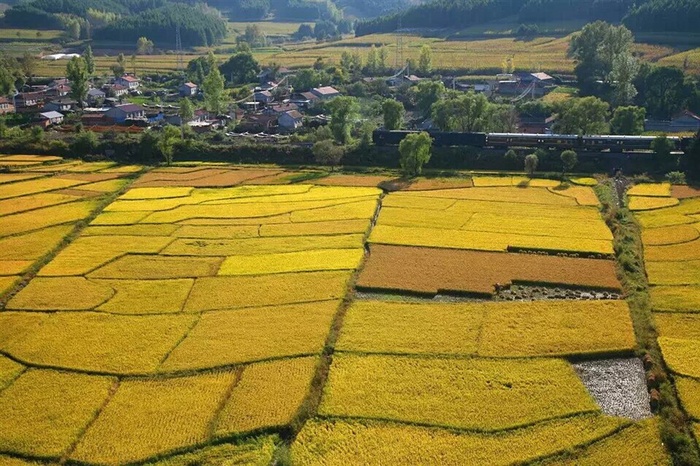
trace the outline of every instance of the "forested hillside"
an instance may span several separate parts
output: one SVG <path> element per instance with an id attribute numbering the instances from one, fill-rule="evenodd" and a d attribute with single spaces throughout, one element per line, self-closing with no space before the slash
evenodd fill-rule
<path id="1" fill-rule="evenodd" d="M 622 22 L 633 31 L 656 32 L 672 31 L 677 32 L 696 32 L 700 23 L 700 1 L 696 0 L 433 0 L 427 3 L 407 9 L 402 12 L 378 18 L 359 24 L 356 29 L 358 36 L 378 32 L 389 32 L 396 29 L 399 17 L 403 28 L 462 28 L 483 22 L 516 15 L 522 24 L 537 23 L 577 19 L 590 21 L 603 20 L 610 22 Z"/>

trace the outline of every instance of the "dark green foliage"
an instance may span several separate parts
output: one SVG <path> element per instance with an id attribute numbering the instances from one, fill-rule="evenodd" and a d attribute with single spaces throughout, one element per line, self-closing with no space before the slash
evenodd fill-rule
<path id="1" fill-rule="evenodd" d="M 686 154 L 684 161 L 686 177 L 690 180 L 696 182 L 700 181 L 700 130 L 696 135 L 695 139 L 691 145 L 690 148 Z"/>
<path id="2" fill-rule="evenodd" d="M 227 81 L 235 85 L 247 84 L 253 82 L 260 71 L 260 67 L 258 63 L 250 52 L 240 52 L 235 54 L 227 61 L 222 64 L 219 69 L 222 74 Z"/>
<path id="3" fill-rule="evenodd" d="M 650 0 L 646 2 L 638 2 L 639 6 L 631 10 L 630 14 L 624 18 L 624 23 L 630 28 L 635 31 L 665 31 L 697 33 L 700 22 L 700 3 L 696 0 Z"/>
<path id="4" fill-rule="evenodd" d="M 646 112 L 644 108 L 632 106 L 615 108 L 611 121 L 611 130 L 614 134 L 623 135 L 640 135 L 644 130 L 644 123 Z"/>

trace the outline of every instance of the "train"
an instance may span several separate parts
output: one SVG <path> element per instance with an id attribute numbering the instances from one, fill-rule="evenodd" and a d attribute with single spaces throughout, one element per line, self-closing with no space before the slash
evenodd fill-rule
<path id="1" fill-rule="evenodd" d="M 503 133 L 480 133 L 427 131 L 433 140 L 433 145 L 437 147 L 456 146 L 468 146 L 480 148 L 506 149 L 515 148 L 534 148 L 604 152 L 623 152 L 650 151 L 656 136 L 607 135 L 581 136 L 577 135 L 555 134 Z M 419 131 L 401 130 L 384 130 L 378 129 L 373 132 L 373 142 L 378 146 L 388 146 L 397 145 L 408 135 Z M 675 151 L 684 152 L 688 149 L 694 138 L 670 136 L 667 138 L 674 146 Z"/>

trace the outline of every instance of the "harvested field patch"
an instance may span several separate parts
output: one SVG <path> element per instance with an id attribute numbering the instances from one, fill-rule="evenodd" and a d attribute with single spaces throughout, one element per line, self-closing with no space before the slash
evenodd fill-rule
<path id="1" fill-rule="evenodd" d="M 700 314 L 674 313 L 663 313 L 661 314 L 655 314 L 654 319 L 658 332 L 660 336 L 685 339 L 700 340 Z"/>
<path id="2" fill-rule="evenodd" d="M 388 419 L 434 425 L 488 431 L 510 428 L 552 418 L 587 412 L 597 411 L 597 407 L 568 363 L 556 359 L 538 360 L 427 359 L 412 357 L 335 355 L 319 412 L 325 415 Z"/>
<path id="3" fill-rule="evenodd" d="M 370 219 L 356 219 L 354 220 L 342 220 L 319 222 L 294 223 L 278 224 L 265 224 L 260 226 L 259 231 L 261 237 L 286 236 L 331 235 L 352 234 L 366 234 L 370 227 Z"/>
<path id="4" fill-rule="evenodd" d="M 698 188 L 685 185 L 674 185 L 671 189 L 671 195 L 676 198 L 681 199 L 700 197 L 700 189 Z"/>
<path id="5" fill-rule="evenodd" d="M 0 236 L 5 236 L 39 230 L 51 226 L 75 222 L 85 218 L 96 208 L 97 203 L 92 200 L 74 202 L 64 205 L 54 206 L 6 216 L 0 218 Z"/>
<path id="6" fill-rule="evenodd" d="M 550 192 L 560 195 L 570 197 L 575 199 L 580 206 L 600 206 L 600 202 L 595 193 L 589 186 L 569 186 L 565 187 L 561 186 L 554 188 L 549 188 Z"/>
<path id="7" fill-rule="evenodd" d="M 145 236 L 110 236 L 108 241 L 98 236 L 85 236 L 77 239 L 64 249 L 48 264 L 40 270 L 39 276 L 48 276 L 84 275 L 110 261 L 128 253 L 147 254 L 157 254 L 174 239 L 169 237 Z"/>
<path id="8" fill-rule="evenodd" d="M 315 303 L 247 309 L 232 311 L 216 311 L 203 314 L 197 324 L 173 351 L 160 367 L 161 371 L 172 371 L 213 368 L 272 358 L 316 354 L 322 350 L 338 305 L 336 300 Z"/>
<path id="9" fill-rule="evenodd" d="M 299 272 L 305 272 L 331 270 L 354 270 L 359 266 L 364 254 L 364 248 L 356 249 L 322 249 L 284 253 L 230 256 L 225 259 L 218 273 L 220 275 L 254 275 Z"/>
<path id="10" fill-rule="evenodd" d="M 358 286 L 365 288 L 403 290 L 435 294 L 442 290 L 483 293 L 492 294 L 496 284 L 505 285 L 514 282 L 544 283 L 607 289 L 620 289 L 616 274 L 614 261 L 529 254 L 500 253 L 436 248 L 402 247 L 372 244 L 368 258 L 358 280 Z"/>
<path id="11" fill-rule="evenodd" d="M 51 206 L 63 204 L 77 200 L 76 196 L 54 193 L 43 193 L 34 195 L 0 200 L 0 216 L 18 213 Z"/>
<path id="12" fill-rule="evenodd" d="M 486 312 L 482 329 L 480 334 L 478 354 L 482 356 L 504 357 L 535 356 L 565 356 L 589 354 L 633 353 L 636 343 L 629 309 L 625 301 L 533 301 L 514 303 L 485 303 Z"/>
<path id="13" fill-rule="evenodd" d="M 627 190 L 627 196 L 638 196 L 661 197 L 671 197 L 671 185 L 668 181 L 663 183 L 648 183 L 636 184 Z"/>
<path id="14" fill-rule="evenodd" d="M 650 292 L 652 307 L 654 311 L 668 311 L 672 312 L 677 311 L 696 312 L 700 312 L 700 286 L 655 286 L 650 288 Z"/>
<path id="15" fill-rule="evenodd" d="M 645 247 L 667 245 L 673 244 L 686 243 L 700 238 L 700 232 L 696 225 L 677 225 L 665 227 L 643 229 L 641 233 L 643 243 Z"/>
<path id="16" fill-rule="evenodd" d="M 116 393 L 88 430 L 70 457 L 79 461 L 119 464 L 140 460 L 181 448 L 205 443 L 209 438 L 209 427 L 230 386 L 235 382 L 235 372 L 219 372 L 179 378 L 123 381 Z"/>
<path id="17" fill-rule="evenodd" d="M 683 243 L 677 244 L 654 246 L 645 246 L 644 253 L 645 260 L 648 262 L 667 261 L 683 261 L 700 259 L 700 239 L 695 239 L 695 240 Z"/>
<path id="18" fill-rule="evenodd" d="M 82 236 L 170 236 L 181 227 L 179 225 L 157 224 L 137 224 L 135 225 L 96 226 L 89 226 L 80 232 Z"/>
<path id="19" fill-rule="evenodd" d="M 675 373 L 696 378 L 700 378 L 700 340 L 690 340 L 677 338 L 663 337 L 659 337 L 658 342 L 663 354 L 664 360 L 668 367 Z"/>
<path id="20" fill-rule="evenodd" d="M 64 179 L 56 177 L 50 177 L 48 178 L 37 179 L 7 184 L 3 184 L 0 190 L 0 199 L 8 199 L 14 197 L 23 196 L 72 187 L 86 183 L 84 181 Z"/>
<path id="21" fill-rule="evenodd" d="M 240 381 L 233 391 L 218 420 L 215 435 L 221 437 L 236 433 L 250 431 L 257 429 L 289 425 L 308 394 L 318 361 L 317 358 L 308 357 L 268 362 L 246 366 Z"/>
<path id="22" fill-rule="evenodd" d="M 160 279 L 191 278 L 216 275 L 223 258 L 209 257 L 187 257 L 144 255 L 125 255 L 90 273 L 89 278 L 134 279 Z"/>
<path id="23" fill-rule="evenodd" d="M 259 225 L 213 225 L 209 226 L 187 225 L 183 225 L 177 232 L 172 235 L 179 238 L 220 239 L 254 238 L 259 236 Z"/>
<path id="24" fill-rule="evenodd" d="M 597 254 L 609 256 L 613 254 L 612 242 L 608 240 L 592 240 L 588 239 L 506 234 L 487 232 L 408 227 L 397 227 L 379 224 L 373 230 L 369 239 L 370 243 L 457 249 L 465 249 L 487 251 L 506 251 L 511 248 L 537 251 Z"/>
<path id="25" fill-rule="evenodd" d="M 1 391 L 12 383 L 26 368 L 20 364 L 13 361 L 12 360 L 2 356 L 0 356 L 0 391 Z"/>
<path id="26" fill-rule="evenodd" d="M 130 189 L 119 198 L 119 200 L 140 200 L 145 199 L 150 200 L 154 200 L 189 197 L 194 189 L 190 187 L 173 187 L 151 188 L 141 188 L 135 187 Z"/>
<path id="27" fill-rule="evenodd" d="M 307 183 L 310 179 L 314 179 L 317 172 L 309 171 L 284 171 L 273 175 L 265 176 L 244 181 L 239 185 L 283 185 L 293 183 L 299 179 L 303 179 L 303 182 Z"/>
<path id="28" fill-rule="evenodd" d="M 130 212 L 122 211 L 118 212 L 104 211 L 97 216 L 90 224 L 92 226 L 104 226 L 125 225 L 129 225 L 137 223 L 149 216 L 150 212 L 140 212 L 142 211 Z"/>
<path id="29" fill-rule="evenodd" d="M 622 466 L 659 465 L 671 463 L 665 447 L 661 441 L 657 419 L 653 418 L 633 424 L 616 434 L 608 437 L 585 448 L 582 452 L 565 459 L 560 458 L 546 464 L 586 466 L 613 465 Z"/>
<path id="30" fill-rule="evenodd" d="M 194 283 L 193 279 L 149 280 L 100 280 L 96 282 L 112 287 L 116 292 L 113 298 L 95 309 L 109 313 L 124 314 L 155 314 L 180 312 Z"/>
<path id="31" fill-rule="evenodd" d="M 483 306 L 464 303 L 454 304 L 420 304 L 380 301 L 364 301 L 360 300 L 353 303 L 344 318 L 342 329 L 336 345 L 336 350 L 375 353 L 422 354 L 443 354 L 466 355 L 475 354 L 477 350 L 477 341 L 484 314 Z"/>
<path id="32" fill-rule="evenodd" d="M 52 191 L 53 194 L 57 194 L 71 196 L 74 198 L 93 198 L 102 196 L 103 194 L 102 192 L 94 191 L 90 191 L 86 190 L 69 188 L 70 189 L 64 189 Z"/>
<path id="33" fill-rule="evenodd" d="M 142 374 L 154 372 L 161 361 L 185 334 L 195 321 L 195 315 L 123 316 L 89 312 L 76 313 L 72 312 L 63 313 L 41 314 L 21 312 L 5 312 L 0 317 L 0 344 L 3 350 L 19 359 L 30 363 L 60 368 L 115 374 Z M 19 328 L 25 335 L 21 338 L 11 335 Z"/>
<path id="34" fill-rule="evenodd" d="M 671 197 L 658 197 L 636 196 L 629 196 L 629 209 L 633 211 L 641 211 L 652 210 L 675 206 L 679 204 L 679 200 Z"/>
<path id="35" fill-rule="evenodd" d="M 343 420 L 312 420 L 307 422 L 291 447 L 293 464 L 339 466 L 350 464 L 373 464 L 394 465 L 417 464 L 462 464 L 467 457 L 471 464 L 486 464 L 496 466 L 523 464 L 603 438 L 619 429 L 624 424 L 620 419 L 596 415 L 581 415 L 569 419 L 549 421 L 530 427 L 492 434 L 483 434 L 453 431 L 386 422 Z"/>
<path id="36" fill-rule="evenodd" d="M 107 397 L 113 382 L 112 378 L 77 374 L 71 374 L 49 370 L 28 369 L 11 385 L 0 393 L 0 443 L 3 451 L 22 455 L 46 457 L 58 459 L 77 439 Z"/>
<path id="37" fill-rule="evenodd" d="M 115 291 L 109 286 L 88 280 L 83 277 L 58 277 L 54 278 L 36 277 L 24 288 L 8 302 L 7 309 L 20 310 L 52 311 L 69 310 L 90 310 L 102 304 L 113 297 Z"/>
<path id="38" fill-rule="evenodd" d="M 674 381 L 683 407 L 687 414 L 696 420 L 700 420 L 700 382 L 699 380 L 682 377 L 676 377 Z"/>
<path id="39" fill-rule="evenodd" d="M 166 255 L 191 256 L 230 256 L 244 252 L 250 255 L 275 254 L 325 249 L 358 249 L 363 247 L 363 235 L 355 234 L 348 235 L 271 237 L 244 239 L 175 239 L 162 253 Z"/>
<path id="40" fill-rule="evenodd" d="M 279 437 L 275 435 L 269 435 L 238 442 L 234 444 L 224 444 L 207 447 L 197 451 L 178 455 L 157 461 L 145 463 L 149 466 L 181 466 L 204 465 L 208 466 L 223 465 L 245 465 L 264 466 L 272 463 L 279 441 Z"/>
<path id="41" fill-rule="evenodd" d="M 688 261 L 654 262 L 647 262 L 646 266 L 649 284 L 654 285 L 693 285 L 700 284 L 700 260 L 690 260 Z"/>
<path id="42" fill-rule="evenodd" d="M 311 272 L 307 273 L 281 274 L 257 276 L 220 277 L 209 277 L 197 279 L 185 307 L 185 311 L 192 312 L 259 306 L 267 306 L 317 301 L 343 298 L 350 275 L 348 272 Z"/>
<path id="43" fill-rule="evenodd" d="M 393 177 L 374 175 L 345 175 L 342 174 L 338 175 L 331 175 L 321 178 L 313 180 L 313 183 L 317 185 L 328 186 L 368 187 L 378 187 L 381 183 L 391 181 Z"/>

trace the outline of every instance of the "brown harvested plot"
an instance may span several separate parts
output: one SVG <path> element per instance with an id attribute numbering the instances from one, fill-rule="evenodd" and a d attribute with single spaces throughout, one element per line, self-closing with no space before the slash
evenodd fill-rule
<path id="1" fill-rule="evenodd" d="M 381 183 L 389 181 L 393 178 L 387 176 L 369 175 L 332 175 L 327 177 L 321 178 L 313 181 L 315 185 L 334 186 L 363 187 L 377 187 Z"/>
<path id="2" fill-rule="evenodd" d="M 446 189 L 467 188 L 475 186 L 471 178 L 419 178 L 401 189 L 405 191 L 413 191 L 436 190 Z"/>
<path id="3" fill-rule="evenodd" d="M 371 252 L 358 281 L 358 287 L 377 289 L 400 290 L 434 294 L 442 290 L 491 294 L 496 284 L 506 285 L 512 282 L 523 282 L 557 284 L 589 288 L 612 289 L 618 290 L 620 286 L 613 261 L 540 255 L 501 253 L 431 248 L 375 245 L 371 246 Z"/>
<path id="4" fill-rule="evenodd" d="M 679 199 L 683 199 L 696 197 L 700 197 L 700 188 L 693 187 L 685 185 L 674 185 L 671 189 L 671 196 Z"/>
<path id="5" fill-rule="evenodd" d="M 204 169 L 195 172 L 183 173 L 166 173 L 168 174 L 153 172 L 149 173 L 140 178 L 134 185 L 134 187 L 154 187 L 177 186 L 206 187 L 218 187 L 235 186 L 245 181 L 249 181 L 259 178 L 268 177 L 281 172 L 267 169 L 257 170 L 248 170 Z"/>

